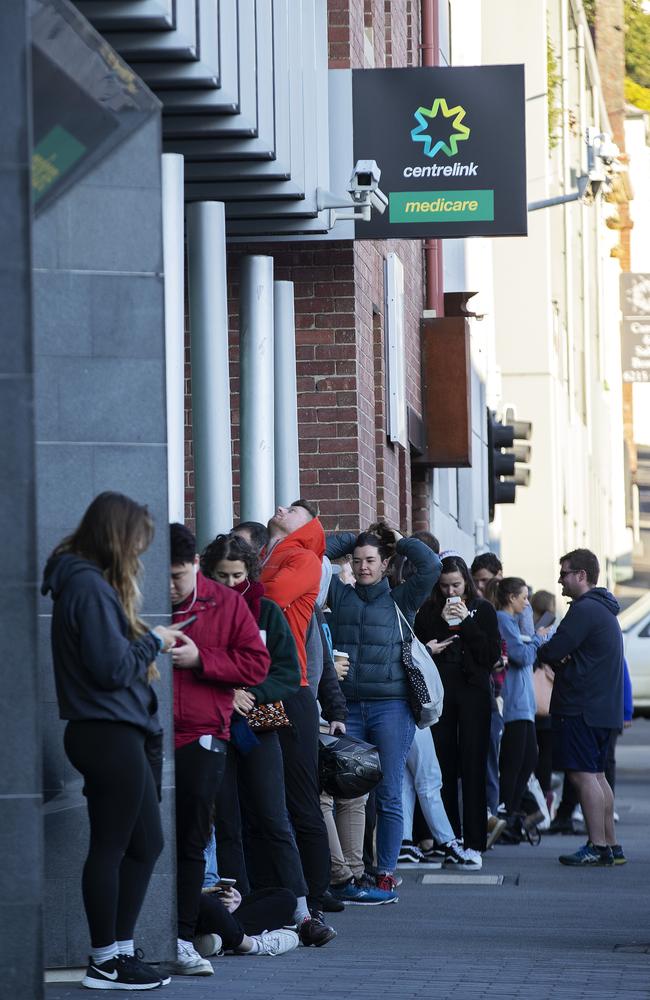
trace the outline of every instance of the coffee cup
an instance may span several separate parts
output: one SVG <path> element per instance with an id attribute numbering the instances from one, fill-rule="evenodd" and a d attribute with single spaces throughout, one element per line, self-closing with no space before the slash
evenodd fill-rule
<path id="1" fill-rule="evenodd" d="M 336 671 L 339 679 L 345 678 L 349 670 L 349 654 L 342 651 L 334 650 L 333 654 Z"/>

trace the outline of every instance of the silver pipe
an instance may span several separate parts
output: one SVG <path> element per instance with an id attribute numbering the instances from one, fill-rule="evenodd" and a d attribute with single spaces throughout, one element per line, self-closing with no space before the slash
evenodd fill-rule
<path id="1" fill-rule="evenodd" d="M 184 523 L 185 518 L 184 367 L 184 157 L 179 154 L 168 153 L 162 155 L 162 205 L 165 335 L 166 389 L 168 496 L 169 521 Z"/>
<path id="2" fill-rule="evenodd" d="M 275 508 L 274 455 L 274 411 L 273 258 L 262 256 L 244 256 L 241 263 L 240 304 L 240 475 L 241 490 L 240 515 L 242 520 L 254 520 L 266 523 Z"/>
<path id="3" fill-rule="evenodd" d="M 228 340 L 225 222 L 224 204 L 219 202 L 202 202 L 189 205 L 187 210 L 190 326 L 196 534 L 199 549 L 220 533 L 231 529 L 233 521 Z"/>
<path id="4" fill-rule="evenodd" d="M 294 284 L 289 281 L 274 281 L 274 312 L 275 434 L 278 445 L 275 450 L 275 505 L 288 505 L 300 496 L 297 395 L 294 303 Z"/>

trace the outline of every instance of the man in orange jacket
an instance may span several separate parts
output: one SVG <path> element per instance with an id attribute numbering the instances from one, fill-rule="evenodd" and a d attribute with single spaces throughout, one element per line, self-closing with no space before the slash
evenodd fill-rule
<path id="1" fill-rule="evenodd" d="M 269 543 L 261 552 L 262 565 L 261 580 L 265 589 L 265 596 L 275 601 L 282 608 L 296 642 L 301 669 L 301 688 L 283 702 L 293 728 L 279 731 L 284 763 L 287 807 L 292 821 L 309 895 L 299 899 L 296 919 L 302 945 L 322 946 L 335 937 L 336 932 L 324 923 L 322 912 L 323 896 L 328 889 L 330 873 L 329 841 L 320 806 L 320 785 L 318 771 L 319 714 L 315 698 L 308 684 L 305 640 L 321 581 L 321 566 L 325 548 L 325 535 L 314 510 L 305 500 L 298 500 L 289 507 L 278 507 L 268 524 Z"/>

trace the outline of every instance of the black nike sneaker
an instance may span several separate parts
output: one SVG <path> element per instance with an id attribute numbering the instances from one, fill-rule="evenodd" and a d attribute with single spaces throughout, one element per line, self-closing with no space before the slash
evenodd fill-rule
<path id="1" fill-rule="evenodd" d="M 82 986 L 92 989 L 107 990 L 146 990 L 160 988 L 163 984 L 163 980 L 152 968 L 130 956 L 120 955 L 100 964 L 90 962 L 85 976 L 82 982 Z"/>

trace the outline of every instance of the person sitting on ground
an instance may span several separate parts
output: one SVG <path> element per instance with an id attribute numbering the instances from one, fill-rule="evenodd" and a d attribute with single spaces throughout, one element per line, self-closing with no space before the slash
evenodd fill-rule
<path id="1" fill-rule="evenodd" d="M 261 890 L 242 897 L 237 888 L 217 886 L 215 892 L 202 895 L 194 947 L 204 959 L 219 955 L 224 951 L 239 955 L 260 956 L 276 956 L 295 949 L 299 943 L 298 933 L 285 926 L 292 922 L 296 904 L 296 897 L 290 890 L 279 888 Z"/>
<path id="2" fill-rule="evenodd" d="M 171 567 L 170 578 L 173 624 L 184 629 L 179 643 L 172 651 L 174 674 L 174 723 L 175 747 L 178 938 L 176 964 L 171 968 L 175 975 L 209 975 L 213 973 L 212 964 L 197 954 L 193 944 L 199 912 L 204 871 L 204 850 L 210 840 L 212 808 L 224 773 L 235 687 L 259 684 L 266 678 L 271 658 L 260 637 L 258 626 L 241 596 L 200 574 L 195 536 L 182 524 L 172 524 L 170 528 Z"/>

